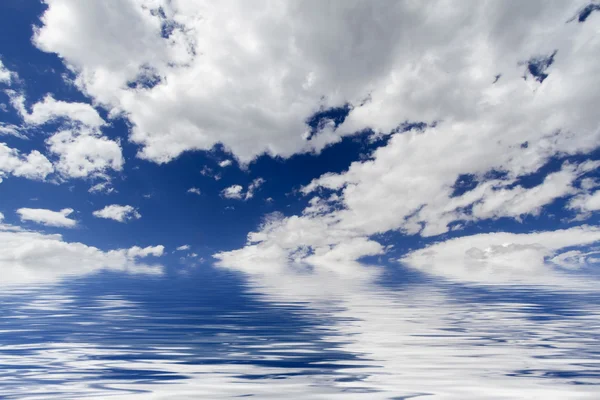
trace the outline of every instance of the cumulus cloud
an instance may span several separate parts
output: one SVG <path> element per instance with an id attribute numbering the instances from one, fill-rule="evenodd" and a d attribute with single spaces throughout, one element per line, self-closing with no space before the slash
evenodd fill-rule
<path id="1" fill-rule="evenodd" d="M 559 111 L 546 122 L 546 133 L 567 118 L 584 130 L 592 129 L 590 118 L 571 118 L 588 112 L 596 95 L 589 80 L 598 80 L 594 61 L 596 42 L 578 46 L 594 33 L 593 23 L 565 24 L 581 4 L 573 0 L 548 7 L 542 2 L 529 2 L 514 8 L 508 4 L 488 5 L 477 1 L 459 2 L 449 7 L 442 1 L 426 7 L 402 2 L 393 5 L 368 2 L 339 2 L 326 7 L 317 2 L 266 4 L 253 8 L 240 1 L 227 6 L 207 2 L 157 1 L 149 8 L 133 0 L 120 0 L 118 5 L 97 4 L 90 8 L 74 0 L 49 0 L 33 42 L 42 50 L 59 54 L 77 73 L 76 85 L 114 113 L 126 114 L 133 126 L 130 138 L 141 146 L 140 157 L 163 163 L 187 150 L 211 148 L 220 142 L 244 163 L 263 153 L 286 157 L 299 152 L 316 151 L 346 135 L 368 128 L 388 133 L 406 121 L 445 121 L 449 130 L 505 131 L 503 121 L 522 121 L 510 130 L 526 132 L 533 121 L 545 121 L 539 116 L 550 109 Z M 331 120 L 320 124 L 314 135 L 305 123 L 317 111 L 351 104 L 347 120 L 339 127 Z M 565 89 L 579 94 L 569 107 L 555 107 Z M 484 112 L 488 123 L 477 121 Z M 548 33 L 542 38 L 538 33 L 541 28 Z"/>
<path id="2" fill-rule="evenodd" d="M 220 162 L 219 161 L 219 166 L 223 168 L 228 166 L 232 165 L 232 160 L 226 159 L 228 160 L 224 160 Z"/>
<path id="3" fill-rule="evenodd" d="M 91 105 L 84 103 L 75 103 L 55 100 L 51 94 L 46 95 L 42 101 L 33 104 L 31 112 L 28 112 L 25 106 L 25 97 L 22 95 L 14 94 L 11 99 L 13 105 L 26 123 L 34 125 L 40 125 L 60 118 L 64 118 L 70 121 L 74 121 L 79 122 L 89 127 L 97 128 L 105 124 L 105 122 Z"/>
<path id="4" fill-rule="evenodd" d="M 101 176 L 109 170 L 113 170 L 120 171 L 124 163 L 121 148 L 118 142 L 109 139 L 101 135 L 98 131 L 85 129 L 79 129 L 75 130 L 67 130 L 61 131 L 48 138 L 47 142 L 50 152 L 58 156 L 59 158 L 56 164 L 56 169 L 66 177 L 81 178 L 93 176 Z"/>
<path id="5" fill-rule="evenodd" d="M 54 99 L 53 95 L 48 95 L 42 100 L 32 105 L 29 113 L 25 104 L 25 95 L 12 91 L 9 93 L 12 105 L 22 117 L 25 124 L 24 128 L 34 125 L 41 125 L 59 120 L 63 123 L 61 128 L 46 140 L 46 144 L 50 153 L 58 157 L 54 168 L 65 178 L 83 178 L 101 176 L 105 175 L 109 170 L 121 171 L 124 162 L 119 141 L 112 140 L 103 135 L 100 128 L 106 124 L 100 115 L 91 105 L 84 103 L 67 102 Z"/>
<path id="6" fill-rule="evenodd" d="M 190 245 L 185 244 L 187 245 L 182 245 L 176 248 L 177 251 L 185 251 L 190 249 L 191 248 Z"/>
<path id="7" fill-rule="evenodd" d="M 64 227 L 71 228 L 77 226 L 77 221 L 67 217 L 75 211 L 70 208 L 66 208 L 59 211 L 55 211 L 44 209 L 21 208 L 15 211 L 19 214 L 21 221 L 31 221 L 48 226 L 59 227 Z"/>
<path id="8" fill-rule="evenodd" d="M 10 148 L 4 143 L 0 143 L 0 174 L 11 174 L 15 176 L 38 180 L 43 180 L 55 170 L 52 163 L 43 155 L 35 149 L 25 156 L 21 154 L 17 149 Z"/>
<path id="9" fill-rule="evenodd" d="M 128 273 L 158 274 L 162 273 L 162 266 L 142 263 L 138 259 L 149 255 L 158 256 L 162 255 L 162 246 L 105 251 L 81 243 L 64 241 L 61 235 L 50 235 L 0 224 L 0 269 L 2 273 L 1 285 L 41 283 L 52 283 L 65 278 L 83 276 L 104 270 L 117 271 Z"/>
<path id="10" fill-rule="evenodd" d="M 201 195 L 201 190 L 199 188 L 193 187 L 187 190 L 188 193 L 192 193 L 197 195 Z"/>
<path id="11" fill-rule="evenodd" d="M 240 185 L 236 184 L 226 188 L 221 192 L 222 196 L 229 199 L 242 199 L 243 197 L 243 187 Z"/>
<path id="12" fill-rule="evenodd" d="M 122 205 L 112 204 L 114 205 L 109 205 L 100 210 L 94 211 L 93 214 L 95 217 L 107 219 L 112 219 L 119 222 L 125 222 L 129 220 L 141 218 L 141 214 L 132 206 L 128 205 Z"/>

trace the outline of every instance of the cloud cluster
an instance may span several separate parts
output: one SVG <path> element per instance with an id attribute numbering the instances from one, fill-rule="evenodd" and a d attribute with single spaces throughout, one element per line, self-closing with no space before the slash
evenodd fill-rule
<path id="1" fill-rule="evenodd" d="M 6 91 L 12 105 L 23 120 L 22 126 L 1 123 L 0 128 L 0 135 L 10 135 L 25 139 L 30 128 L 51 123 L 59 123 L 59 130 L 52 133 L 45 143 L 48 150 L 48 157 L 37 150 L 32 151 L 25 159 L 20 161 L 20 168 L 16 167 L 19 151 L 2 144 L 3 148 L 0 152 L 0 172 L 31 179 L 44 180 L 53 172 L 57 172 L 61 178 L 108 178 L 107 171 L 121 171 L 124 162 L 119 142 L 108 138 L 102 134 L 101 128 L 107 125 L 96 109 L 89 104 L 56 100 L 51 94 L 47 94 L 44 98 L 28 107 L 24 93 L 14 88 Z M 15 74 L 7 69 L 9 77 Z M 4 71 L 4 67 L 0 64 L 0 71 Z"/>
<path id="2" fill-rule="evenodd" d="M 93 214 L 94 216 L 99 218 L 110 219 L 120 222 L 125 222 L 130 220 L 137 219 L 141 218 L 141 214 L 132 206 L 128 205 L 123 205 L 114 204 L 106 206 L 102 209 L 94 211 Z"/>
<path id="3" fill-rule="evenodd" d="M 58 54 L 76 75 L 75 84 L 111 117 L 122 116 L 131 124 L 130 140 L 139 145 L 139 156 L 162 164 L 188 150 L 209 149 L 220 143 L 244 165 L 263 153 L 284 157 L 303 152 L 316 152 L 346 136 L 364 132 L 380 147 L 341 173 L 322 175 L 301 190 L 312 197 L 302 215 L 272 218 L 249 237 L 248 247 L 227 256 L 272 257 L 325 263 L 385 253 L 385 248 L 372 237 L 388 231 L 432 237 L 484 220 L 537 216 L 560 198 L 584 218 L 594 211 L 596 183 L 585 189 L 583 183 L 598 166 L 598 161 L 563 161 L 549 172 L 543 168 L 551 161 L 590 153 L 600 142 L 600 126 L 594 104 L 600 103 L 599 43 L 593 21 L 569 22 L 581 5 L 575 0 L 548 5 L 540 0 L 522 4 L 438 1 L 426 5 L 414 3 L 338 2 L 324 6 L 320 2 L 247 4 L 237 0 L 226 6 L 208 2 L 118 0 L 118 4 L 83 5 L 75 0 L 49 0 L 32 40 L 39 49 Z M 12 101 L 27 123 L 36 124 L 67 117 L 71 126 L 47 140 L 50 151 L 60 158 L 55 170 L 68 177 L 100 175 L 123 166 L 119 144 L 101 136 L 98 129 L 105 123 L 90 105 L 62 103 L 49 96 L 27 110 L 17 93 Z M 235 184 L 221 192 L 224 198 L 249 200 L 264 181 L 256 179 L 247 189 Z M 94 214 L 122 221 L 136 211 L 109 207 Z M 332 110 L 344 110 L 343 116 L 333 116 Z M 15 167 L 4 169 L 16 176 Z"/>
<path id="4" fill-rule="evenodd" d="M 337 135 L 349 135 L 359 131 L 371 131 L 373 140 L 384 143 L 363 160 L 354 162 L 345 172 L 324 174 L 301 189 L 303 193 L 312 196 L 302 215 L 272 218 L 248 237 L 248 244 L 244 249 L 217 256 L 232 263 L 237 256 L 242 260 L 300 260 L 313 263 L 329 259 L 357 259 L 362 256 L 381 254 L 386 250 L 372 238 L 387 231 L 430 237 L 461 229 L 466 225 L 501 218 L 521 219 L 526 216 L 537 216 L 558 199 L 571 199 L 571 209 L 584 211 L 596 203 L 589 193 L 598 185 L 588 177 L 599 167 L 598 161 L 559 161 L 569 156 L 590 154 L 600 144 L 600 122 L 592 105 L 600 101 L 600 94 L 592 88 L 600 84 L 600 68 L 596 58 L 600 48 L 592 23 L 565 23 L 578 8 L 574 2 L 545 7 L 532 3 L 516 8 L 472 2 L 461 2 L 445 8 L 441 2 L 434 7 L 398 5 L 406 15 L 396 17 L 405 24 L 383 24 L 388 15 L 379 14 L 377 5 L 348 5 L 347 13 L 330 21 L 329 35 L 339 33 L 349 20 L 357 27 L 377 16 L 379 23 L 369 25 L 380 27 L 388 39 L 371 48 L 367 32 L 358 39 L 348 33 L 348 52 L 360 42 L 377 66 L 362 72 L 354 83 L 369 78 L 368 99 L 359 104 L 344 96 L 352 105 L 347 116 L 335 129 Z M 369 15 L 359 18 L 355 13 L 362 8 Z M 384 55 L 376 52 L 390 42 Z M 318 27 L 318 22 L 309 24 L 308 32 Z M 545 168 L 552 160 L 559 168 Z M 386 11 L 393 15 L 397 10 L 392 7 Z M 415 44 L 405 38 L 419 38 Z"/>
<path id="5" fill-rule="evenodd" d="M 11 102 L 27 125 L 40 125 L 56 121 L 65 121 L 64 126 L 46 140 L 46 144 L 50 153 L 58 157 L 54 167 L 63 177 L 70 178 L 105 177 L 105 173 L 110 170 L 121 171 L 124 161 L 122 155 L 120 144 L 116 141 L 103 136 L 100 128 L 106 124 L 95 109 L 90 105 L 85 103 L 74 103 L 55 100 L 51 95 L 47 95 L 44 99 L 32 105 L 30 113 L 26 108 L 24 95 L 14 92 L 11 96 Z"/>
<path id="6" fill-rule="evenodd" d="M 299 152 L 317 151 L 347 135 L 366 128 L 388 133 L 406 121 L 448 121 L 457 128 L 460 124 L 504 131 L 492 122 L 508 118 L 507 112 L 524 116 L 523 132 L 528 121 L 539 121 L 539 115 L 522 106 L 509 110 L 503 98 L 510 97 L 520 103 L 539 97 L 543 108 L 557 103 L 555 94 L 541 96 L 540 85 L 583 90 L 576 116 L 591 109 L 585 98 L 593 95 L 592 86 L 553 73 L 557 64 L 578 63 L 594 54 L 595 42 L 579 46 L 593 30 L 592 24 L 565 24 L 580 4 L 575 1 L 545 6 L 544 2 L 533 1 L 519 7 L 502 4 L 489 5 L 476 1 L 458 2 L 450 5 L 442 1 L 426 6 L 402 2 L 393 5 L 368 2 L 335 2 L 325 7 L 319 2 L 274 4 L 267 2 L 251 7 L 242 1 L 225 6 L 209 2 L 157 1 L 148 4 L 134 0 L 119 0 L 118 4 L 85 6 L 74 0 L 47 0 L 48 7 L 34 36 L 34 43 L 44 51 L 58 53 L 77 74 L 76 85 L 114 114 L 124 114 L 133 125 L 130 139 L 142 146 L 139 156 L 158 162 L 167 162 L 187 150 L 211 148 L 220 142 L 244 163 L 263 153 L 286 157 Z M 332 120 L 320 122 L 318 132 L 312 135 L 306 121 L 318 111 L 352 105 L 347 121 L 337 129 Z M 483 112 L 490 115 L 490 124 L 478 125 L 473 120 Z M 569 114 L 571 108 L 559 111 L 548 128 Z M 590 64 L 577 73 L 594 80 Z M 571 59 L 572 51 L 563 49 L 570 44 L 580 53 Z M 542 37 L 537 32 L 560 26 Z"/>

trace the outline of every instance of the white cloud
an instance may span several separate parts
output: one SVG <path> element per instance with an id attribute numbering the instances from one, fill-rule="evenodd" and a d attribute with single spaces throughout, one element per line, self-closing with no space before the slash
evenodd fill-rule
<path id="1" fill-rule="evenodd" d="M 25 99 L 24 95 L 12 94 L 11 101 L 13 105 L 27 124 L 40 125 L 61 118 L 65 118 L 71 121 L 76 121 L 93 128 L 98 128 L 105 124 L 105 122 L 91 105 L 84 103 L 75 103 L 55 100 L 51 94 L 46 95 L 42 101 L 33 104 L 31 113 L 28 112 L 25 106 Z"/>
<path id="2" fill-rule="evenodd" d="M 495 188 L 491 190 L 489 182 L 486 186 L 486 192 L 481 199 L 473 208 L 473 217 L 479 219 L 495 218 L 507 216 L 516 217 L 527 214 L 538 215 L 542 207 L 561 197 L 577 193 L 576 189 L 572 185 L 576 178 L 585 173 L 592 171 L 600 166 L 599 162 L 587 162 L 576 166 L 566 163 L 560 171 L 547 175 L 541 184 L 528 189 L 518 186 L 509 189 Z"/>
<path id="3" fill-rule="evenodd" d="M 163 268 L 159 265 L 150 265 L 138 262 L 137 258 L 149 255 L 160 256 L 162 246 L 151 247 L 144 249 L 137 248 L 106 251 L 80 243 L 64 241 L 61 235 L 49 235 L 37 232 L 24 230 L 2 224 L 0 228 L 0 269 L 2 273 L 1 285 L 40 283 L 52 283 L 61 279 L 91 274 L 103 270 L 119 271 L 129 273 L 161 274 Z"/>
<path id="4" fill-rule="evenodd" d="M 59 157 L 54 166 L 63 177 L 70 178 L 82 178 L 102 176 L 110 170 L 121 171 L 124 162 L 119 142 L 103 136 L 100 129 L 106 123 L 91 105 L 84 103 L 74 103 L 56 100 L 51 95 L 47 95 L 43 100 L 33 104 L 31 113 L 26 110 L 24 95 L 13 91 L 9 92 L 11 102 L 25 122 L 25 129 L 29 125 L 40 125 L 60 119 L 66 120 L 64 126 L 46 140 L 49 152 Z"/>
<path id="5" fill-rule="evenodd" d="M 201 195 L 201 190 L 199 188 L 193 187 L 187 190 L 188 193 L 192 193 L 197 195 Z"/>
<path id="6" fill-rule="evenodd" d="M 151 246 L 143 248 L 136 246 L 132 247 L 127 250 L 127 256 L 131 258 L 142 258 L 146 257 L 151 256 L 159 257 L 163 255 L 164 251 L 164 246 L 160 245 L 155 246 Z"/>
<path id="7" fill-rule="evenodd" d="M 223 168 L 228 166 L 232 165 L 232 160 L 226 159 L 228 160 L 224 160 L 220 162 L 219 161 L 219 166 Z"/>
<path id="8" fill-rule="evenodd" d="M 0 122 L 0 136 L 4 135 L 8 135 L 17 137 L 22 139 L 26 139 L 28 137 L 21 133 L 21 128 L 15 125 L 11 124 L 7 124 L 3 122 Z"/>
<path id="9" fill-rule="evenodd" d="M 13 73 L 5 67 L 1 59 L 0 60 L 0 83 L 11 84 Z"/>
<path id="10" fill-rule="evenodd" d="M 19 214 L 21 221 L 31 221 L 48 226 L 59 227 L 64 227 L 71 228 L 77 226 L 77 221 L 67 217 L 75 211 L 70 208 L 66 208 L 59 211 L 55 211 L 44 209 L 21 208 L 16 211 Z"/>
<path id="11" fill-rule="evenodd" d="M 254 196 L 254 192 L 259 189 L 261 185 L 265 183 L 265 181 L 263 178 L 259 177 L 259 178 L 254 179 L 250 185 L 249 184 L 248 189 L 244 198 L 245 200 L 249 200 L 250 199 Z"/>
<path id="12" fill-rule="evenodd" d="M 141 218 L 141 214 L 133 207 L 129 205 L 122 205 L 112 204 L 114 205 L 109 205 L 100 210 L 94 211 L 93 214 L 95 217 L 107 219 L 112 219 L 119 222 L 125 222 L 129 220 Z"/>
<path id="13" fill-rule="evenodd" d="M 593 106 L 597 99 L 598 67 L 595 62 L 597 47 L 593 23 L 565 24 L 581 4 L 575 0 L 549 6 L 539 0 L 513 7 L 507 4 L 490 5 L 474 1 L 457 3 L 450 6 L 441 1 L 427 6 L 401 2 L 392 5 L 374 2 L 340 2 L 324 8 L 318 3 L 305 2 L 251 7 L 240 1 L 226 6 L 209 2 L 155 1 L 168 20 L 135 0 L 120 0 L 118 5 L 98 4 L 88 8 L 75 0 L 49 0 L 41 25 L 34 35 L 34 42 L 41 50 L 58 53 L 77 73 L 76 85 L 114 113 L 124 113 L 133 125 L 131 139 L 142 146 L 139 156 L 163 163 L 190 149 L 210 149 L 219 141 L 244 163 L 263 153 L 286 157 L 296 153 L 317 150 L 365 127 L 387 133 L 405 121 L 445 121 L 446 131 L 460 130 L 469 136 L 480 130 L 482 138 L 488 138 L 488 131 L 505 132 L 510 138 L 525 132 L 524 139 L 564 127 L 566 132 L 588 133 L 594 129 Z M 318 110 L 348 103 L 354 106 L 347 121 L 335 131 L 331 121 L 309 139 L 305 120 Z M 528 59 L 551 54 L 557 49 L 555 61 L 542 85 L 530 75 L 525 82 Z M 165 23 L 173 28 L 167 37 L 160 37 Z M 577 93 L 577 97 L 563 96 L 567 93 Z M 535 122 L 541 129 L 530 129 Z"/>
<path id="14" fill-rule="evenodd" d="M 9 174 L 20 177 L 37 180 L 43 180 L 54 171 L 52 164 L 46 157 L 36 150 L 31 151 L 28 155 L 24 156 L 20 154 L 18 150 L 9 147 L 4 143 L 0 143 L 0 171 Z"/>
<path id="15" fill-rule="evenodd" d="M 89 188 L 88 191 L 90 193 L 103 193 L 108 194 L 112 193 L 116 191 L 109 181 L 105 181 L 107 182 L 101 182 L 94 185 Z"/>
<path id="16" fill-rule="evenodd" d="M 379 254 L 383 248 L 370 237 L 391 230 L 434 237 L 462 224 L 488 219 L 540 214 L 544 207 L 558 199 L 580 194 L 576 181 L 590 171 L 590 164 L 567 164 L 532 187 L 521 182 L 554 157 L 590 153 L 600 141 L 596 104 L 600 104 L 600 64 L 596 61 L 600 48 L 594 23 L 565 23 L 581 5 L 575 0 L 548 5 L 542 1 L 523 2 L 517 7 L 504 3 L 491 4 L 478 1 L 419 3 L 338 2 L 327 7 L 315 2 L 265 4 L 259 7 L 236 1 L 230 4 L 155 0 L 154 7 L 161 6 L 163 14 L 133 0 L 120 0 L 118 7 L 101 3 L 85 6 L 74 0 L 50 0 L 33 41 L 41 50 L 58 53 L 77 74 L 76 85 L 113 115 L 123 115 L 132 125 L 130 140 L 140 145 L 139 157 L 163 163 L 190 149 L 211 149 L 219 142 L 244 164 L 263 153 L 284 157 L 318 150 L 358 131 L 373 130 L 373 138 L 390 139 L 366 160 L 355 162 L 344 173 L 323 175 L 305 188 L 304 193 L 318 193 L 301 216 L 281 218 L 250 234 L 248 250 L 285 258 L 338 258 L 351 242 L 368 254 Z M 316 111 L 350 104 L 348 118 L 336 128 L 333 120 L 323 121 L 313 134 L 305 123 Z M 553 60 L 543 80 L 531 74 L 528 63 L 550 55 Z M 242 199 L 255 193 L 236 184 L 221 192 L 225 198 Z M 456 193 L 455 183 L 466 175 L 475 182 L 473 189 Z M 428 122 L 427 128 L 400 132 L 404 122 Z M 173 29 L 161 38 L 166 23 Z M 352 257 L 360 256 L 353 246 Z"/>
<path id="17" fill-rule="evenodd" d="M 596 211 L 600 210 L 600 190 L 598 190 L 593 193 L 588 193 L 579 195 L 571 199 L 567 207 L 571 209 L 577 210 L 587 215 L 589 212 Z"/>
<path id="18" fill-rule="evenodd" d="M 82 178 L 93 176 L 101 176 L 109 170 L 121 171 L 124 162 L 119 143 L 102 136 L 98 131 L 83 128 L 81 129 L 65 130 L 59 132 L 48 138 L 46 142 L 51 153 L 58 155 L 59 159 L 56 165 L 57 170 L 67 177 Z"/>
<path id="19" fill-rule="evenodd" d="M 253 198 L 255 191 L 259 189 L 260 187 L 265 181 L 264 179 L 259 177 L 253 180 L 248 187 L 247 191 L 244 194 L 244 188 L 240 185 L 233 185 L 222 190 L 221 194 L 224 198 L 240 200 L 248 200 Z"/>
<path id="20" fill-rule="evenodd" d="M 400 261 L 413 268 L 435 275 L 457 280 L 490 283 L 522 282 L 535 283 L 559 282 L 565 278 L 560 276 L 560 268 L 575 268 L 586 263 L 566 263 L 567 259 L 575 255 L 573 251 L 567 249 L 577 246 L 587 246 L 600 241 L 600 229 L 596 227 L 583 226 L 570 229 L 526 234 L 516 234 L 499 232 L 462 237 L 437 243 L 407 254 Z M 585 253 L 577 251 L 576 255 L 581 256 Z"/>
<path id="21" fill-rule="evenodd" d="M 190 249 L 190 245 L 189 245 L 185 244 L 187 245 L 182 245 L 176 248 L 177 251 L 185 251 Z"/>
<path id="22" fill-rule="evenodd" d="M 223 197 L 230 199 L 242 199 L 243 195 L 242 190 L 243 192 L 243 187 L 240 185 L 233 185 L 231 186 L 226 188 L 221 192 Z"/>

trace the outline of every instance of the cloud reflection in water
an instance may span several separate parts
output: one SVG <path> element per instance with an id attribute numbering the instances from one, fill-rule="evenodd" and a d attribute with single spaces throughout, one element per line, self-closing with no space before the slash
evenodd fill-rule
<path id="1" fill-rule="evenodd" d="M 69 284 L 3 293 L 0 309 L 0 393 L 7 399 L 61 399 L 91 397 L 121 399 L 145 398 L 167 399 L 239 397 L 309 399 L 388 399 L 392 398 L 487 399 L 539 398 L 550 399 L 595 399 L 600 392 L 600 366 L 598 361 L 600 332 L 599 293 L 510 286 L 467 286 L 433 281 L 416 274 L 386 268 L 349 266 L 347 275 L 331 270 L 299 270 L 288 268 L 239 276 L 222 269 L 205 268 L 185 277 L 172 276 L 159 280 L 126 277 L 120 284 L 107 285 L 114 277 L 100 275 Z"/>

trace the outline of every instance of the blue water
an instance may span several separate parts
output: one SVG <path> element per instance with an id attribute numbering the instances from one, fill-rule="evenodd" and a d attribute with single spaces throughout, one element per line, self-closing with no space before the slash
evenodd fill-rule
<path id="1" fill-rule="evenodd" d="M 79 399 L 84 398 L 139 399 L 212 399 L 245 397 L 284 399 L 402 399 L 406 398 L 449 399 L 600 399 L 600 291 L 551 287 L 475 286 L 438 281 L 397 267 L 366 268 L 370 273 L 347 275 L 329 272 L 291 271 L 246 275 L 212 266 L 201 266 L 194 269 L 159 277 L 134 276 L 112 273 L 69 279 L 55 285 L 32 287 L 8 287 L 0 289 L 0 399 Z"/>

